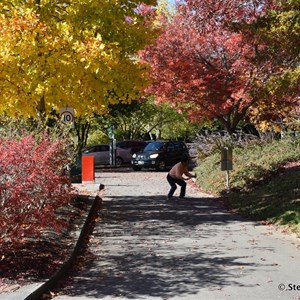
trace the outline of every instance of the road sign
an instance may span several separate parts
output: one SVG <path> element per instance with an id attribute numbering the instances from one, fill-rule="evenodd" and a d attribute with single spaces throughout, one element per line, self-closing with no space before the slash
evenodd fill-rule
<path id="1" fill-rule="evenodd" d="M 221 169 L 222 171 L 226 171 L 226 187 L 228 193 L 230 191 L 229 178 L 229 170 L 231 170 L 233 169 L 232 162 L 232 148 L 230 147 L 225 147 L 221 149 Z"/>
<path id="2" fill-rule="evenodd" d="M 70 107 L 65 107 L 60 109 L 60 117 L 63 124 L 66 125 L 71 126 L 69 127 L 74 128 L 74 109 Z"/>
<path id="3" fill-rule="evenodd" d="M 231 170 L 233 169 L 232 160 L 232 148 L 230 147 L 223 147 L 221 151 L 221 170 L 224 171 Z"/>

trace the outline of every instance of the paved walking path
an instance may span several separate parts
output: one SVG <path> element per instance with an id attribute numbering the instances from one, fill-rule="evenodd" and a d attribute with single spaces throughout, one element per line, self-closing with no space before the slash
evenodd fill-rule
<path id="1" fill-rule="evenodd" d="M 166 195 L 169 187 L 165 179 L 166 174 L 158 172 L 106 172 L 100 174 L 97 180 L 105 185 L 103 210 L 101 220 L 97 223 L 85 268 L 76 276 L 73 283 L 64 290 L 64 295 L 54 298 L 58 300 L 73 299 L 73 300 L 86 299 L 198 299 L 300 299 L 300 246 L 299 239 L 282 234 L 269 227 L 245 220 L 224 210 L 216 201 L 188 185 L 187 192 L 188 200 L 166 201 Z"/>

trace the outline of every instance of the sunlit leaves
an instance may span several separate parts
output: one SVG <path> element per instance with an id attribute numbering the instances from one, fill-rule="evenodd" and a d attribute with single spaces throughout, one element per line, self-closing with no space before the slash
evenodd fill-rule
<path id="1" fill-rule="evenodd" d="M 291 98 L 285 97 L 287 90 L 295 92 L 297 88 L 297 73 L 291 74 L 289 63 L 298 61 L 291 60 L 290 52 L 298 55 L 299 41 L 292 42 L 298 27 L 295 24 L 288 38 L 278 35 L 282 40 L 278 41 L 278 45 L 286 45 L 287 38 L 295 48 L 281 50 L 273 41 L 274 34 L 291 27 L 291 19 L 295 21 L 297 17 L 297 11 L 287 15 L 288 22 L 278 14 L 279 8 L 272 1 L 238 0 L 214 1 L 187 0 L 177 7 L 177 13 L 170 24 L 163 24 L 163 31 L 154 44 L 145 48 L 141 55 L 142 59 L 151 66 L 149 77 L 152 81 L 152 85 L 148 88 L 148 92 L 154 93 L 161 102 L 169 101 L 179 109 L 186 109 L 192 119 L 217 118 L 230 133 L 235 129 L 240 121 L 248 119 L 251 112 L 250 107 L 259 105 L 260 101 L 271 116 L 275 114 L 273 107 L 281 108 L 294 105 Z M 252 38 L 251 29 L 255 33 L 261 24 L 263 35 Z M 275 80 L 280 73 L 280 83 Z M 284 27 L 280 29 L 279 18 Z M 272 20 L 272 15 L 276 21 Z"/>
<path id="2" fill-rule="evenodd" d="M 146 48 L 141 57 L 151 65 L 150 77 L 153 83 L 148 89 L 150 93 L 155 93 L 159 101 L 169 101 L 180 109 L 188 110 L 190 117 L 195 120 L 202 118 L 218 118 L 229 131 L 234 130 L 239 122 L 245 115 L 245 111 L 254 99 L 250 95 L 250 83 L 255 80 L 255 68 L 248 59 L 254 55 L 254 46 L 245 42 L 241 34 L 231 30 L 231 23 L 243 20 L 251 21 L 258 13 L 257 3 L 249 1 L 186 1 L 186 3 L 178 6 L 178 14 L 174 16 L 172 22 L 166 26 L 162 35 L 157 39 L 155 44 Z"/>
<path id="3" fill-rule="evenodd" d="M 109 102 L 127 102 L 135 98 L 145 83 L 142 78 L 143 69 L 133 58 L 136 51 L 144 46 L 148 39 L 146 32 L 151 36 L 151 30 L 147 20 L 148 14 L 137 14 L 138 1 L 111 1 L 97 0 L 89 1 L 85 0 L 68 2 L 62 1 L 47 1 L 2 1 L 0 9 L 0 87 L 2 98 L 0 110 L 15 115 L 35 115 L 37 106 L 43 98 L 45 105 L 44 110 L 48 113 L 63 106 L 74 106 L 77 115 L 104 112 Z M 143 1 L 152 5 L 156 1 Z"/>
<path id="4" fill-rule="evenodd" d="M 299 89 L 300 77 L 299 69 L 300 37 L 300 15 L 299 11 L 300 3 L 298 0 L 293 0 L 289 1 L 274 1 L 274 5 L 260 18 L 259 18 L 247 27 L 240 24 L 240 29 L 247 38 L 249 42 L 254 42 L 258 45 L 256 49 L 255 64 L 263 69 L 261 79 L 260 96 L 264 99 L 256 104 L 256 108 L 259 113 L 253 117 L 264 121 L 264 124 L 274 121 L 276 126 L 285 126 L 283 120 L 296 115 L 295 107 L 299 107 Z"/>

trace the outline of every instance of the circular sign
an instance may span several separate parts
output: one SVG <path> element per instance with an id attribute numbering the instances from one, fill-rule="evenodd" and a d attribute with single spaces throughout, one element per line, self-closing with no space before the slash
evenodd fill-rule
<path id="1" fill-rule="evenodd" d="M 65 124 L 70 123 L 74 121 L 74 117 L 71 112 L 65 111 L 67 112 L 63 112 L 61 116 L 62 116 L 62 122 Z"/>
<path id="2" fill-rule="evenodd" d="M 65 109 L 61 109 L 60 113 L 61 121 L 63 124 L 68 125 L 72 125 L 73 127 L 74 121 L 74 112 L 73 108 L 63 108 Z"/>

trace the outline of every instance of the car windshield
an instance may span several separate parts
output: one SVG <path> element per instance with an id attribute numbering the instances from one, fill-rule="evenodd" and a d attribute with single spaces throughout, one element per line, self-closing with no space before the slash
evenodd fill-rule
<path id="1" fill-rule="evenodd" d="M 165 144 L 161 142 L 151 142 L 153 143 L 149 143 L 144 149 L 146 151 L 153 151 L 162 150 L 164 148 Z"/>

